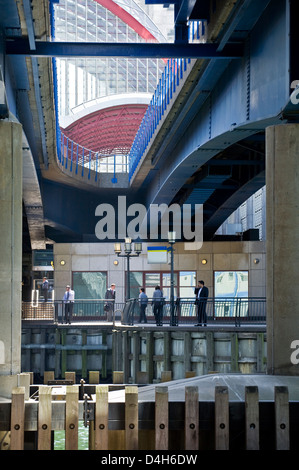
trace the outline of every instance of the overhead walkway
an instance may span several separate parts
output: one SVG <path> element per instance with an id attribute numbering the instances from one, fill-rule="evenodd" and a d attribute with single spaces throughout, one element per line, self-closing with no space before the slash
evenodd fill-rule
<path id="1" fill-rule="evenodd" d="M 298 375 L 298 290 L 295 285 L 298 275 L 298 185 L 296 179 L 298 172 L 298 90 L 293 90 L 299 74 L 296 46 L 298 42 L 298 2 L 275 0 L 240 0 L 236 2 L 217 2 L 199 0 L 194 4 L 183 2 L 175 8 L 175 44 L 134 44 L 130 50 L 125 44 L 58 44 L 50 40 L 51 28 L 48 2 L 2 0 L 0 4 L 3 14 L 0 19 L 3 78 L 1 82 L 1 140 L 2 184 L 1 216 L 3 220 L 2 267 L 2 336 L 0 342 L 0 364 L 5 393 L 20 372 L 20 356 L 22 253 L 21 222 L 22 218 L 21 167 L 25 163 L 27 179 L 24 189 L 32 190 L 23 198 L 29 225 L 33 229 L 40 223 L 41 232 L 31 232 L 35 243 L 63 241 L 97 241 L 95 234 L 95 208 L 102 202 L 116 203 L 119 195 L 128 195 L 128 203 L 137 200 L 148 207 L 153 203 L 182 203 L 200 195 L 204 208 L 204 237 L 209 240 L 224 219 L 249 195 L 264 183 L 265 147 L 267 160 L 267 325 L 267 369 L 270 374 Z M 195 60 L 189 74 L 184 76 L 171 106 L 164 112 L 147 145 L 136 158 L 128 187 L 120 188 L 114 182 L 109 190 L 90 184 L 92 173 L 84 172 L 81 179 L 63 171 L 57 153 L 57 131 L 55 120 L 52 57 L 67 55 L 112 55 L 116 52 L 122 56 L 134 55 L 176 58 Z M 187 18 L 194 20 L 208 19 L 207 43 L 189 44 L 187 40 Z M 31 169 L 34 165 L 36 173 L 32 179 L 34 186 L 30 186 Z M 37 199 L 30 198 L 37 190 Z"/>
<path id="2" fill-rule="evenodd" d="M 34 194 L 39 193 L 34 202 L 28 196 L 33 188 L 31 179 L 24 179 L 24 204 L 34 247 L 42 247 L 48 238 L 55 241 L 95 241 L 95 210 L 99 202 L 116 205 L 118 196 L 125 195 L 129 204 L 137 201 L 147 207 L 153 204 L 204 204 L 204 240 L 212 239 L 217 229 L 239 205 L 265 184 L 265 130 L 269 125 L 298 121 L 298 106 L 290 99 L 296 71 L 291 57 L 283 52 L 290 47 L 285 19 L 288 13 L 281 2 L 265 0 L 227 3 L 210 14 L 202 2 L 197 2 L 188 12 L 191 25 L 197 24 L 201 29 L 192 34 L 192 43 L 179 35 L 180 15 L 176 16 L 176 39 L 174 44 L 162 44 L 169 56 L 182 51 L 182 57 L 169 59 L 139 128 L 128 156 L 119 162 L 116 156 L 104 157 L 90 148 L 87 135 L 83 146 L 61 132 L 57 120 L 57 85 L 51 57 L 55 52 L 63 57 L 68 55 L 93 54 L 94 44 L 85 44 L 84 52 L 78 52 L 74 44 L 70 45 L 45 41 L 51 30 L 51 15 L 43 15 L 46 4 L 40 3 L 31 11 L 12 1 L 8 6 L 9 20 L 2 19 L 3 26 L 7 28 L 6 49 L 12 76 L 16 81 L 19 98 L 14 110 L 8 79 L 6 86 L 11 114 L 17 114 L 23 126 L 26 143 L 24 147 L 24 175 L 36 173 Z M 160 44 L 139 44 L 136 54 L 154 54 L 150 48 Z M 13 27 L 19 27 L 19 17 L 23 19 L 21 33 L 12 32 Z M 24 38 L 28 38 L 29 48 L 24 50 Z M 77 207 L 76 218 L 72 215 L 71 207 Z M 128 54 L 120 44 L 119 54 Z M 103 158 L 109 167 L 102 170 Z M 160 55 L 159 49 L 154 49 L 156 57 Z M 52 52 L 50 46 L 61 47 Z M 44 45 L 43 53 L 38 49 Z M 269 76 L 269 70 L 276 71 Z"/>
<path id="3" fill-rule="evenodd" d="M 120 167 L 113 162 L 112 171 L 100 173 L 94 170 L 102 159 L 93 158 L 88 146 L 81 151 L 82 168 L 78 166 L 76 142 L 62 138 L 55 127 L 53 76 L 51 58 L 53 53 L 45 41 L 50 31 L 50 15 L 42 20 L 41 13 L 45 5 L 39 4 L 30 12 L 13 2 L 9 8 L 19 9 L 18 13 L 24 16 L 22 37 L 26 37 L 36 46 L 22 50 L 22 41 L 11 34 L 6 46 L 12 69 L 20 82 L 25 71 L 29 83 L 21 88 L 28 90 L 29 100 L 23 100 L 20 112 L 24 115 L 24 130 L 36 169 L 43 198 L 41 215 L 31 219 L 45 225 L 45 237 L 58 241 L 66 239 L 76 241 L 95 240 L 95 208 L 99 201 L 116 204 L 118 194 L 126 195 L 129 203 L 137 200 L 147 206 L 154 203 L 204 203 L 204 237 L 209 241 L 224 220 L 246 199 L 265 184 L 264 131 L 267 126 L 296 119 L 297 113 L 290 100 L 290 84 L 287 78 L 289 62 L 280 41 L 287 41 L 284 6 L 279 2 L 263 0 L 259 2 L 249 1 L 233 4 L 229 3 L 208 15 L 203 2 L 197 2 L 190 14 L 190 20 L 209 20 L 200 44 L 191 44 L 178 35 L 174 45 L 163 45 L 170 56 L 182 51 L 181 59 L 169 60 L 135 138 L 129 157 L 129 172 L 117 171 Z M 76 220 L 69 214 L 65 216 L 62 201 L 68 201 L 67 205 L 77 207 Z M 153 54 L 145 47 L 158 45 L 140 44 L 135 54 Z M 270 68 L 276 71 L 265 86 L 264 78 Z M 87 43 L 83 53 L 74 49 L 73 54 L 90 54 Z M 31 123 L 25 117 L 28 110 L 34 116 Z M 195 50 L 192 46 L 198 47 L 197 54 L 202 58 L 194 58 Z M 60 49 L 59 55 L 71 54 Z M 48 47 L 39 52 L 44 43 Z M 159 57 L 159 49 L 155 49 L 155 55 Z M 31 62 L 24 58 L 31 54 Z M 120 46 L 119 53 L 126 54 Z"/>

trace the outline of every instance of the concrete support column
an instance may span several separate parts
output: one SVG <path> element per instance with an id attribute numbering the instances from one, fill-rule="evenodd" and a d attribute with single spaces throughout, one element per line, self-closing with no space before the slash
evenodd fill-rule
<path id="1" fill-rule="evenodd" d="M 11 387 L 17 386 L 17 376 L 21 371 L 21 292 L 22 270 L 22 127 L 18 122 L 0 121 L 0 224 L 1 228 L 0 259 L 0 378 L 0 396 L 7 396 Z"/>
<path id="2" fill-rule="evenodd" d="M 266 195 L 267 245 L 267 369 L 269 374 L 299 375 L 299 182 L 299 124 L 288 124 L 269 127 L 266 131 Z"/>

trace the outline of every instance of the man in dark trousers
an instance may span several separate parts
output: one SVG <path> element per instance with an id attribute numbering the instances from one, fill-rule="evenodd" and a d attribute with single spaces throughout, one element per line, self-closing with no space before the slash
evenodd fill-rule
<path id="1" fill-rule="evenodd" d="M 108 288 L 105 295 L 105 299 L 107 300 L 111 300 L 110 302 L 106 302 L 104 308 L 107 314 L 107 321 L 109 321 L 109 322 L 113 320 L 114 302 L 115 300 L 115 285 L 116 284 L 112 283 L 109 290 Z"/>
<path id="2" fill-rule="evenodd" d="M 41 290 L 42 288 L 42 293 L 44 298 L 44 302 L 47 302 L 48 300 L 49 283 L 46 277 L 44 277 L 43 280 L 42 286 Z"/>
<path id="3" fill-rule="evenodd" d="M 153 311 L 156 321 L 156 325 L 158 326 L 162 326 L 163 324 L 163 306 L 164 302 L 163 293 L 160 288 L 160 286 L 156 286 L 153 295 L 152 303 L 153 305 Z"/>
<path id="4" fill-rule="evenodd" d="M 200 280 L 199 282 L 198 280 L 198 286 L 195 290 L 196 300 L 195 302 L 197 306 L 197 310 L 198 322 L 199 323 L 194 326 L 202 326 L 202 322 L 203 323 L 205 327 L 207 325 L 207 321 L 206 306 L 209 293 L 208 288 L 204 285 L 204 281 Z"/>
<path id="5" fill-rule="evenodd" d="M 71 324 L 72 318 L 74 301 L 75 297 L 75 292 L 71 289 L 70 285 L 67 285 L 66 288 L 65 295 L 64 293 L 63 301 L 65 305 L 65 323 L 67 323 Z"/>

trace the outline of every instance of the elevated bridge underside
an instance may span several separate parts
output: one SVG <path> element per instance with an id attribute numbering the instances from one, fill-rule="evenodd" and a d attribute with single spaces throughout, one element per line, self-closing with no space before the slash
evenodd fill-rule
<path id="1" fill-rule="evenodd" d="M 108 203 L 116 207 L 120 195 L 127 196 L 127 205 L 138 202 L 148 207 L 152 204 L 192 203 L 203 204 L 204 240 L 212 239 L 217 229 L 244 201 L 265 184 L 265 129 L 270 125 L 298 120 L 297 107 L 290 100 L 293 81 L 299 78 L 298 64 L 295 59 L 294 45 L 298 42 L 298 34 L 294 24 L 298 7 L 295 1 L 285 2 L 274 0 L 225 2 L 213 11 L 212 2 L 197 0 L 188 15 L 195 19 L 208 19 L 208 42 L 217 43 L 220 51 L 227 45 L 241 44 L 243 52 L 240 58 L 196 58 L 191 72 L 177 92 L 171 107 L 162 120 L 131 181 L 122 178 L 122 184 L 101 185 L 109 176 L 101 178 L 99 185 L 93 185 L 86 179 L 74 178 L 71 174 L 61 170 L 57 160 L 54 98 L 51 53 L 42 56 L 7 54 L 2 65 L 8 105 L 12 117 L 22 122 L 24 133 L 24 192 L 24 206 L 32 248 L 41 247 L 47 242 L 98 241 L 95 235 L 96 216 L 95 211 L 99 204 Z M 33 1 L 31 10 L 13 0 L 1 1 L 0 5 L 7 13 L 0 22 L 5 34 L 12 42 L 17 37 L 28 37 L 29 41 L 46 41 L 50 31 L 48 1 Z M 177 35 L 181 31 L 178 20 L 176 27 Z"/>

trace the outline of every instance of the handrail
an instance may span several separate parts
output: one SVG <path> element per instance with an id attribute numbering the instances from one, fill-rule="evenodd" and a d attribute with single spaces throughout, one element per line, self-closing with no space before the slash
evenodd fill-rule
<path id="1" fill-rule="evenodd" d="M 75 299 L 72 306 L 72 323 L 78 321 L 84 322 L 95 321 L 106 321 L 115 323 L 116 315 L 117 313 L 120 317 L 121 312 L 124 307 L 124 303 L 120 302 L 116 302 L 112 299 Z M 58 323 L 63 323 L 65 320 L 65 306 L 66 302 L 63 300 L 53 300 L 45 302 L 43 301 L 27 302 L 22 302 L 22 320 L 48 321 Z"/>
<path id="2" fill-rule="evenodd" d="M 234 323 L 237 327 L 243 323 L 250 323 L 257 324 L 266 322 L 266 298 L 262 297 L 211 297 L 205 299 L 207 319 L 208 324 L 217 322 Z M 176 298 L 174 302 L 174 308 L 172 312 L 171 301 L 165 298 L 163 302 L 163 323 L 169 323 L 173 325 L 197 323 L 197 308 L 198 302 L 193 298 Z M 123 324 L 132 324 L 138 322 L 139 314 L 139 303 L 138 299 L 130 299 L 126 304 L 123 314 Z M 148 304 L 146 310 L 146 314 L 150 322 L 153 321 L 152 305 L 155 299 L 148 299 Z"/>
<path id="3" fill-rule="evenodd" d="M 141 123 L 134 140 L 129 155 L 129 180 L 131 180 L 136 169 L 152 138 L 155 133 L 162 118 L 172 99 L 175 92 L 187 69 L 187 63 L 189 64 L 192 60 L 184 58 L 185 59 L 169 59 L 160 79 L 156 90 L 145 113 L 144 117 Z"/>
<path id="4" fill-rule="evenodd" d="M 207 323 L 216 325 L 219 321 L 227 324 L 234 323 L 236 327 L 245 324 L 264 324 L 266 321 L 266 298 L 262 297 L 243 297 L 239 298 L 219 297 L 209 297 L 206 302 Z M 81 321 L 81 322 L 104 321 L 112 322 L 119 321 L 123 324 L 127 324 L 131 325 L 139 323 L 140 313 L 140 304 L 138 298 L 133 298 L 125 302 L 113 302 L 113 300 L 101 299 L 76 299 L 73 308 L 73 317 L 72 322 Z M 181 324 L 188 325 L 197 323 L 197 304 L 194 298 L 176 298 L 174 304 L 174 310 L 172 314 L 172 306 L 170 300 L 164 298 L 163 307 L 163 324 L 177 325 Z M 64 303 L 61 299 L 56 301 L 32 303 L 33 302 L 23 302 L 22 307 L 22 320 L 46 320 L 61 323 L 64 315 Z M 154 324 L 155 320 L 153 310 L 153 299 L 149 297 L 146 309 L 146 317 L 149 324 Z M 110 316 L 105 308 L 108 303 L 114 307 Z"/>
<path id="5" fill-rule="evenodd" d="M 62 167 L 72 172 L 74 167 L 74 171 L 76 175 L 80 172 L 83 178 L 86 171 L 90 181 L 91 175 L 91 171 L 93 171 L 95 175 L 95 181 L 97 181 L 99 173 L 113 173 L 115 178 L 116 173 L 128 173 L 128 156 L 120 154 L 108 154 L 94 151 L 84 147 L 74 141 L 67 136 L 59 128 L 58 139 L 59 144 L 58 149 L 58 159 Z"/>
<path id="6" fill-rule="evenodd" d="M 191 59 L 181 58 L 176 59 L 169 59 L 167 63 L 164 71 L 161 76 L 155 92 L 148 107 L 134 140 L 129 155 L 129 179 L 130 181 L 138 165 L 159 125 L 166 110 L 170 104 L 178 86 L 185 76 L 187 69 L 187 64 L 190 64 Z M 189 23 L 189 42 L 198 41 L 205 35 L 205 21 L 193 21 Z"/>
<path id="7" fill-rule="evenodd" d="M 109 155 L 91 150 L 80 145 L 72 140 L 63 133 L 59 125 L 59 121 L 57 76 L 57 71 L 55 57 L 52 61 L 53 67 L 54 99 L 56 118 L 57 157 L 59 162 L 63 168 L 68 169 L 72 174 L 74 166 L 76 175 L 81 174 L 82 179 L 87 171 L 89 181 L 91 178 L 91 171 L 93 171 L 95 182 L 97 182 L 99 173 L 113 173 L 112 183 L 117 183 L 116 173 L 129 173 L 129 179 L 131 179 L 140 161 L 166 110 L 170 104 L 176 89 L 185 75 L 187 70 L 187 66 L 191 61 L 191 59 L 182 58 L 174 59 L 169 59 L 167 63 L 138 130 L 128 155 Z M 201 41 L 205 34 L 205 21 L 189 21 L 189 42 Z M 119 161 L 120 158 L 125 159 L 124 163 Z"/>

